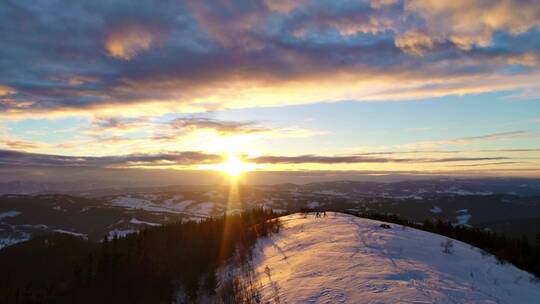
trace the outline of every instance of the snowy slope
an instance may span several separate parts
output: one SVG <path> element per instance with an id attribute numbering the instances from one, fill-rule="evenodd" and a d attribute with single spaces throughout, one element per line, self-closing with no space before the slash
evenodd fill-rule
<path id="1" fill-rule="evenodd" d="M 316 218 L 312 214 L 305 218 L 299 214 L 282 217 L 284 228 L 280 233 L 259 241 L 254 258 L 255 275 L 261 286 L 261 292 L 265 302 L 296 303 L 513 303 L 540 303 L 540 284 L 532 281 L 530 274 L 508 264 L 499 265 L 493 257 L 481 254 L 478 249 L 454 240 L 453 254 L 444 253 L 440 244 L 448 239 L 439 235 L 391 224 L 391 229 L 379 228 L 380 222 L 337 213 L 328 213 L 328 217 Z"/>

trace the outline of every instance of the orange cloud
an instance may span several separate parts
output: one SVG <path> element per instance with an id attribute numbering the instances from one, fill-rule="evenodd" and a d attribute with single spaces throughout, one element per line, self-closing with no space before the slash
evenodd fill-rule
<path id="1" fill-rule="evenodd" d="M 34 150 L 39 148 L 43 146 L 42 145 L 38 143 L 34 142 L 19 140 L 6 140 L 0 143 L 4 144 L 3 145 L 11 149 L 20 150 Z"/>
<path id="2" fill-rule="evenodd" d="M 528 52 L 520 55 L 510 56 L 508 59 L 508 64 L 512 64 L 525 66 L 530 67 L 537 67 L 539 64 L 539 60 L 537 56 L 534 52 Z"/>
<path id="3" fill-rule="evenodd" d="M 381 8 L 383 7 L 392 5 L 398 2 L 398 0 L 372 0 L 371 2 L 371 6 L 374 8 Z"/>
<path id="4" fill-rule="evenodd" d="M 82 85 L 83 84 L 90 83 L 98 81 L 97 77 L 81 75 L 54 75 L 48 78 L 51 79 L 51 80 L 69 84 L 69 85 L 74 86 Z"/>
<path id="5" fill-rule="evenodd" d="M 9 95 L 15 93 L 15 90 L 11 88 L 6 86 L 1 86 L 0 84 L 0 96 L 4 96 Z"/>
<path id="6" fill-rule="evenodd" d="M 282 13 L 289 13 L 298 7 L 302 5 L 304 1 L 296 0 L 265 0 L 265 2 L 268 7 L 271 11 L 274 11 Z"/>
<path id="7" fill-rule="evenodd" d="M 426 27 L 434 37 L 443 37 L 452 42 L 462 49 L 469 50 L 475 45 L 483 47 L 491 44 L 493 33 L 497 31 L 505 31 L 515 35 L 523 33 L 532 28 L 540 28 L 540 21 L 538 17 L 540 13 L 540 7 L 536 1 L 484 0 L 471 1 L 466 0 L 441 1 L 437 0 L 410 0 L 405 3 L 406 11 L 419 15 L 426 21 Z"/>
<path id="8" fill-rule="evenodd" d="M 416 55 L 422 55 L 429 49 L 433 48 L 434 42 L 432 38 L 428 35 L 422 32 L 416 31 L 409 31 L 396 37 L 395 42 L 396 47 L 401 48 L 404 52 Z"/>
<path id="9" fill-rule="evenodd" d="M 105 43 L 105 48 L 109 55 L 120 59 L 129 60 L 131 59 L 141 52 L 149 49 L 161 40 L 160 36 L 147 27 L 135 25 L 130 25 L 126 26 L 122 26 L 111 31 L 107 36 Z"/>

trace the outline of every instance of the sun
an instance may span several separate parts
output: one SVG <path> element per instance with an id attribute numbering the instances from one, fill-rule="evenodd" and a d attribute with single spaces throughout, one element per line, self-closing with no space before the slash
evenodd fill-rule
<path id="1" fill-rule="evenodd" d="M 229 154 L 225 162 L 216 166 L 218 170 L 219 170 L 227 174 L 230 178 L 235 178 L 239 176 L 245 172 L 254 170 L 254 165 L 245 162 L 237 156 L 233 154 Z"/>

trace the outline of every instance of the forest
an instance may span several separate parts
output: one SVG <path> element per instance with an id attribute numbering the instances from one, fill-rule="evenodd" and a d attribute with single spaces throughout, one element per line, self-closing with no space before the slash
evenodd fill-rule
<path id="1" fill-rule="evenodd" d="M 534 242 L 532 242 L 524 235 L 520 238 L 510 238 L 504 235 L 495 233 L 485 229 L 469 227 L 462 225 L 456 225 L 446 221 L 426 219 L 423 223 L 418 223 L 393 214 L 389 214 L 365 212 L 366 213 L 348 213 L 361 217 L 397 224 L 422 230 L 446 236 L 450 238 L 458 240 L 478 248 L 485 254 L 490 254 L 497 258 L 499 263 L 510 263 L 523 270 L 530 272 L 540 279 L 540 234 L 537 234 Z"/>
<path id="2" fill-rule="evenodd" d="M 263 237 L 279 231 L 281 223 L 271 211 L 255 209 L 236 215 L 229 215 L 200 222 L 181 222 L 143 230 L 123 238 L 104 239 L 99 243 L 61 234 L 45 235 L 0 251 L 0 303 L 171 303 L 178 299 L 182 302 L 196 302 L 199 297 L 215 297 L 226 303 L 235 303 L 245 293 L 240 285 L 234 283 L 235 277 L 217 276 L 221 267 L 235 263 L 239 266 L 250 260 L 252 249 L 259 237 Z"/>
<path id="3" fill-rule="evenodd" d="M 221 303 L 255 303 L 258 295 L 254 282 L 242 283 L 240 278 L 246 278 L 245 273 L 226 273 L 224 270 L 249 268 L 254 246 L 259 238 L 279 232 L 282 224 L 277 215 L 268 210 L 253 209 L 238 215 L 229 215 L 197 222 L 181 222 L 146 229 L 122 238 L 104 239 L 99 243 L 63 234 L 42 235 L 0 251 L 0 303 L 162 303 L 181 302 L 193 303 L 203 299 L 211 299 Z M 428 220 L 418 223 L 392 214 L 372 213 L 349 213 L 357 216 L 402 225 L 401 229 L 414 228 L 446 236 L 480 248 L 483 254 L 495 256 L 499 263 L 509 263 L 540 277 L 540 234 L 532 244 L 526 237 L 515 239 L 481 229 L 454 225 L 448 222 Z M 443 252 L 451 253 L 452 242 L 440 245 Z M 386 225 L 382 228 L 399 229 L 394 225 Z M 300 210 L 305 213 L 313 211 Z"/>

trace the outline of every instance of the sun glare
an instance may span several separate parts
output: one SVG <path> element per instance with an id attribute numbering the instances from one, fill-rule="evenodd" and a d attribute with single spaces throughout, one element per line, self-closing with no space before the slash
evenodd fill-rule
<path id="1" fill-rule="evenodd" d="M 233 154 L 229 154 L 227 160 L 223 163 L 218 165 L 217 168 L 218 170 L 222 171 L 232 178 L 236 178 L 243 173 L 248 171 L 252 171 L 254 168 L 253 164 L 251 164 L 244 162 L 237 156 Z"/>

